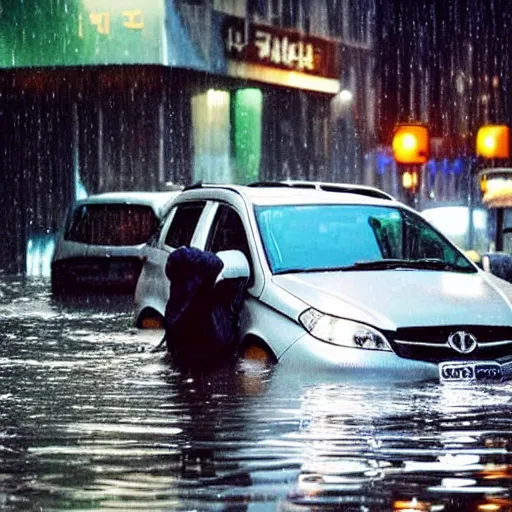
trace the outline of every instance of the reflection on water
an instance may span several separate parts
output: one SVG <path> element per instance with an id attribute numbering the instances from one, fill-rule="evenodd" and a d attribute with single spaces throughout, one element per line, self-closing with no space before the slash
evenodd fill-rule
<path id="1" fill-rule="evenodd" d="M 159 353 L 150 353 L 162 333 L 133 330 L 131 297 L 76 298 L 58 302 L 51 299 L 48 283 L 2 277 L 0 285 L 0 510 L 279 510 L 406 511 L 512 511 L 511 482 L 512 421 L 510 400 L 512 384 L 471 387 L 459 385 L 443 386 L 433 383 L 412 386 L 333 380 L 332 376 L 301 374 L 243 364 L 199 378 L 178 373 Z"/>

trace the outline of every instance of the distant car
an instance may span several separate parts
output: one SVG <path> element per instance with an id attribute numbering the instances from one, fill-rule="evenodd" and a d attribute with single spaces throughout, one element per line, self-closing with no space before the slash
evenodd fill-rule
<path id="1" fill-rule="evenodd" d="M 51 284 L 53 293 L 72 292 L 80 292 L 84 290 L 99 289 L 104 291 L 133 292 L 143 263 L 141 252 L 143 245 L 154 235 L 169 204 L 179 194 L 179 190 L 167 192 L 113 192 L 93 195 L 77 202 L 70 211 L 58 236 L 51 264 Z"/>
<path id="2" fill-rule="evenodd" d="M 371 378 L 455 381 L 508 378 L 512 368 L 512 285 L 478 268 L 465 254 L 415 211 L 390 197 L 380 196 L 370 189 L 342 187 L 336 191 L 278 183 L 268 183 L 251 186 L 205 185 L 185 189 L 175 200 L 159 232 L 145 248 L 145 261 L 135 292 L 135 321 L 138 328 L 161 326 L 169 292 L 169 282 L 165 274 L 165 264 L 171 251 L 187 245 L 214 252 L 234 249 L 242 252 L 249 262 L 250 278 L 240 324 L 241 344 L 247 357 L 259 357 L 295 368 L 333 371 L 346 376 L 363 374 Z"/>

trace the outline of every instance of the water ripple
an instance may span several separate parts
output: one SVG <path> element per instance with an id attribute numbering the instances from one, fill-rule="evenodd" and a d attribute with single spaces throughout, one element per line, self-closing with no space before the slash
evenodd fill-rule
<path id="1" fill-rule="evenodd" d="M 10 510 L 273 510 L 287 511 L 327 509 L 347 511 L 447 510 L 504 512 L 511 510 L 512 450 L 512 385 L 480 386 L 403 385 L 354 383 L 319 375 L 290 375 L 278 367 L 272 370 L 247 364 L 200 378 L 181 374 L 159 354 L 150 353 L 163 333 L 133 330 L 131 302 L 98 299 L 54 302 L 46 283 L 16 280 L 0 282 L 0 509 Z"/>

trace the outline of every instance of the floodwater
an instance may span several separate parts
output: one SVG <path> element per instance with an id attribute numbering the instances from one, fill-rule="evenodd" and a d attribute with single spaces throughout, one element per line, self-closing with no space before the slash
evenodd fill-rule
<path id="1" fill-rule="evenodd" d="M 282 367 L 260 368 L 246 363 L 199 379 L 180 374 L 161 354 L 149 352 L 159 341 L 159 332 L 139 332 L 132 327 L 131 297 L 71 299 L 60 303 L 52 299 L 47 282 L 0 276 L 0 510 L 178 510 L 291 511 L 314 510 L 368 511 L 512 511 L 512 384 L 505 383 L 492 386 L 444 385 L 429 383 L 411 385 L 371 382 L 350 382 L 320 374 L 286 372 Z"/>

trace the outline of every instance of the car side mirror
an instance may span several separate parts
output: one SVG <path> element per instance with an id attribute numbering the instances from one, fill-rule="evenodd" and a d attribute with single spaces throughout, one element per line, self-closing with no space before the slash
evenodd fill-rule
<path id="1" fill-rule="evenodd" d="M 486 271 L 491 273 L 509 282 L 512 282 L 512 256 L 508 254 L 501 252 L 495 253 L 488 253 L 482 256 L 482 268 Z"/>
<path id="2" fill-rule="evenodd" d="M 216 255 L 222 260 L 225 265 L 217 277 L 216 283 L 228 279 L 232 279 L 243 278 L 248 279 L 250 276 L 250 270 L 249 263 L 244 253 L 238 250 L 217 251 Z"/>

